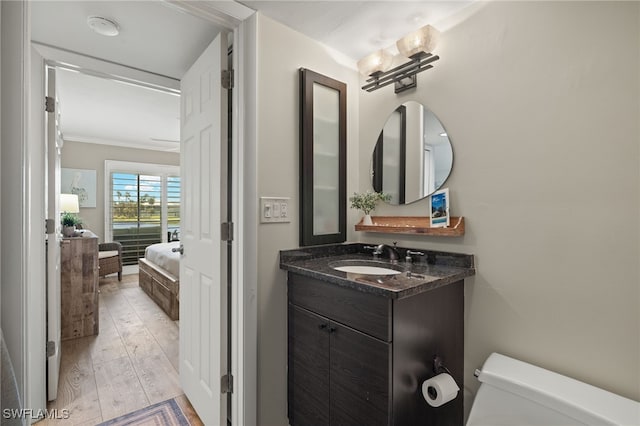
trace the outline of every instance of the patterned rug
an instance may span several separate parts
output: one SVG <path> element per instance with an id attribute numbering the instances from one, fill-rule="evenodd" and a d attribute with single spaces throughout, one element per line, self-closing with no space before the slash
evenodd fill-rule
<path id="1" fill-rule="evenodd" d="M 161 426 L 189 426 L 190 424 L 175 400 L 170 399 L 119 417 L 110 420 L 99 424 L 98 426 Z"/>

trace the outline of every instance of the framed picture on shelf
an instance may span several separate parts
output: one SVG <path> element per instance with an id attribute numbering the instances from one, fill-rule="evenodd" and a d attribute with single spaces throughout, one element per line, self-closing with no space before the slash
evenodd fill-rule
<path id="1" fill-rule="evenodd" d="M 450 225 L 449 204 L 449 192 L 448 187 L 435 192 L 431 196 L 430 205 L 431 203 L 430 223 L 431 227 L 447 227 Z"/>

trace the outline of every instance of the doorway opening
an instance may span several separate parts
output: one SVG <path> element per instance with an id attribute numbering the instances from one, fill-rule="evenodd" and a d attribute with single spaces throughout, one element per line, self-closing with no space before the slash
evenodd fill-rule
<path id="1" fill-rule="evenodd" d="M 68 350 L 63 346 L 62 353 L 76 353 L 79 357 L 62 362 L 62 369 L 67 368 L 76 372 L 83 360 L 90 362 L 94 375 L 95 394 L 89 391 L 91 386 L 86 387 L 79 395 L 83 398 L 73 400 L 71 404 L 76 412 L 89 416 L 99 413 L 103 420 L 113 417 L 108 407 L 127 406 L 120 401 L 132 402 L 137 400 L 129 392 L 137 387 L 129 381 L 132 372 L 136 373 L 137 379 L 149 404 L 159 395 L 163 397 L 168 395 L 156 392 L 159 388 L 169 390 L 173 389 L 171 374 L 163 374 L 169 364 L 175 369 L 171 358 L 172 354 L 178 355 L 178 349 L 161 343 L 176 342 L 178 337 L 172 338 L 171 331 L 168 337 L 159 332 L 160 325 L 168 325 L 166 319 L 162 318 L 160 312 L 154 312 L 148 300 L 144 299 L 144 293 L 135 293 L 131 290 L 136 288 L 135 278 L 125 274 L 121 282 L 111 275 L 101 279 L 100 294 L 100 334 L 83 342 L 78 341 L 68 344 Z M 125 150 L 129 155 L 135 149 L 117 144 L 90 143 L 68 139 L 62 151 L 62 167 L 65 166 L 65 148 L 76 155 L 90 146 L 105 151 L 110 155 L 116 150 Z M 155 376 L 169 382 L 162 385 L 155 384 L 149 379 Z M 116 360 L 120 360 L 124 370 L 119 373 L 115 370 Z M 87 408 L 97 399 L 90 396 L 97 396 L 99 410 Z M 148 208 L 153 205 L 147 196 L 143 206 Z M 157 372 L 149 366 L 145 367 L 144 364 L 159 364 Z M 105 178 L 103 182 L 98 182 L 97 187 L 107 188 Z M 104 378 L 119 378 L 123 379 L 105 382 Z M 68 389 L 59 393 L 57 402 L 61 395 L 69 393 Z M 106 403 L 101 401 L 101 395 L 107 395 Z M 105 227 L 101 233 L 106 236 L 109 228 Z M 90 421 L 98 417 L 88 418 L 83 416 L 82 420 Z M 116 385 L 123 385 L 122 391 L 117 390 Z M 105 197 L 99 197 L 105 200 L 109 191 L 105 189 Z M 230 347 L 228 340 L 224 345 L 227 355 L 226 347 Z M 179 328 L 180 320 L 174 323 Z M 142 204 L 138 202 L 138 210 Z M 225 261 L 231 263 L 226 256 Z M 64 121 L 64 106 L 62 117 Z M 104 172 L 97 175 L 104 176 Z M 191 180 L 198 178 L 192 176 Z"/>

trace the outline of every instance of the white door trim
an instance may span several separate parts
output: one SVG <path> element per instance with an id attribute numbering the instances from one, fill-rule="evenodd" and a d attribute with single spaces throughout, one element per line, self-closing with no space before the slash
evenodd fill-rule
<path id="1" fill-rule="evenodd" d="M 195 16 L 202 18 L 231 30 L 239 26 L 240 23 L 255 13 L 255 11 L 240 3 L 233 1 L 199 2 L 195 2 L 191 0 L 164 0 L 166 4 Z"/>
<path id="2" fill-rule="evenodd" d="M 232 363 L 231 368 L 233 376 L 242 379 L 234 382 L 234 392 L 232 396 L 232 420 L 234 425 L 253 426 L 257 425 L 257 248 L 257 225 L 258 221 L 256 160 L 257 148 L 257 99 L 257 21 L 255 13 L 239 25 L 234 32 L 234 53 L 233 58 L 234 78 L 237 83 L 233 91 L 232 166 L 232 221 L 235 225 L 235 238 L 238 243 L 233 245 L 232 260 L 232 296 L 233 306 L 231 330 L 232 336 Z"/>
<path id="3" fill-rule="evenodd" d="M 77 71 L 97 77 L 110 79 L 118 81 L 126 82 L 144 87 L 174 94 L 179 94 L 179 80 L 172 78 L 148 72 L 111 62 L 69 51 L 56 47 L 37 42 L 31 42 L 35 49 L 46 59 L 48 64 L 59 68 Z"/>
<path id="4" fill-rule="evenodd" d="M 33 102 L 42 104 L 43 100 L 33 100 L 31 96 L 38 96 L 38 91 L 31 90 L 30 3 L 25 1 L 2 2 L 2 141 L 12 141 L 2 145 L 2 233 L 1 245 L 2 257 L 2 315 L 4 335 L 13 364 L 22 408 L 33 408 L 33 412 L 24 412 L 23 417 L 28 423 L 32 422 L 31 415 L 46 407 L 46 391 L 44 374 L 46 334 L 44 318 L 45 286 L 44 241 L 44 154 L 43 133 L 44 111 Z M 31 114 L 38 114 L 38 119 L 32 123 Z"/>
<path id="5" fill-rule="evenodd" d="M 33 359 L 29 356 L 30 344 L 29 314 L 31 305 L 27 303 L 30 289 L 28 284 L 31 276 L 26 264 L 29 257 L 31 229 L 37 226 L 38 220 L 29 216 L 32 201 L 29 186 L 30 151 L 29 147 L 30 63 L 29 38 L 29 4 L 25 2 L 2 2 L 2 9 L 2 141 L 2 187 L 2 227 L 1 252 L 2 266 L 0 270 L 2 278 L 2 319 L 5 324 L 3 328 L 5 341 L 14 367 L 18 388 L 18 394 L 23 407 L 33 399 L 29 391 L 31 363 Z"/>

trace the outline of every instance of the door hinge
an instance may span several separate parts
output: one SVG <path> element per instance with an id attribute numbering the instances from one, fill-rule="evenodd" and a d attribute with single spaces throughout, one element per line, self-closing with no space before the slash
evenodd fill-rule
<path id="1" fill-rule="evenodd" d="M 48 341 L 46 345 L 46 357 L 50 357 L 56 354 L 56 343 L 53 341 Z"/>
<path id="2" fill-rule="evenodd" d="M 49 113 L 51 113 L 55 112 L 55 98 L 47 96 L 45 98 L 45 111 Z"/>
<path id="3" fill-rule="evenodd" d="M 45 234 L 54 234 L 55 232 L 55 223 L 54 219 L 45 219 Z"/>
<path id="4" fill-rule="evenodd" d="M 221 393 L 233 393 L 233 377 L 230 373 L 223 376 L 222 375 L 221 382 Z"/>
<path id="5" fill-rule="evenodd" d="M 221 73 L 221 83 L 223 88 L 226 89 L 232 89 L 234 86 L 233 70 L 222 70 Z"/>
<path id="6" fill-rule="evenodd" d="M 231 222 L 226 222 L 221 224 L 221 240 L 224 241 L 233 241 L 234 235 L 234 224 Z"/>

